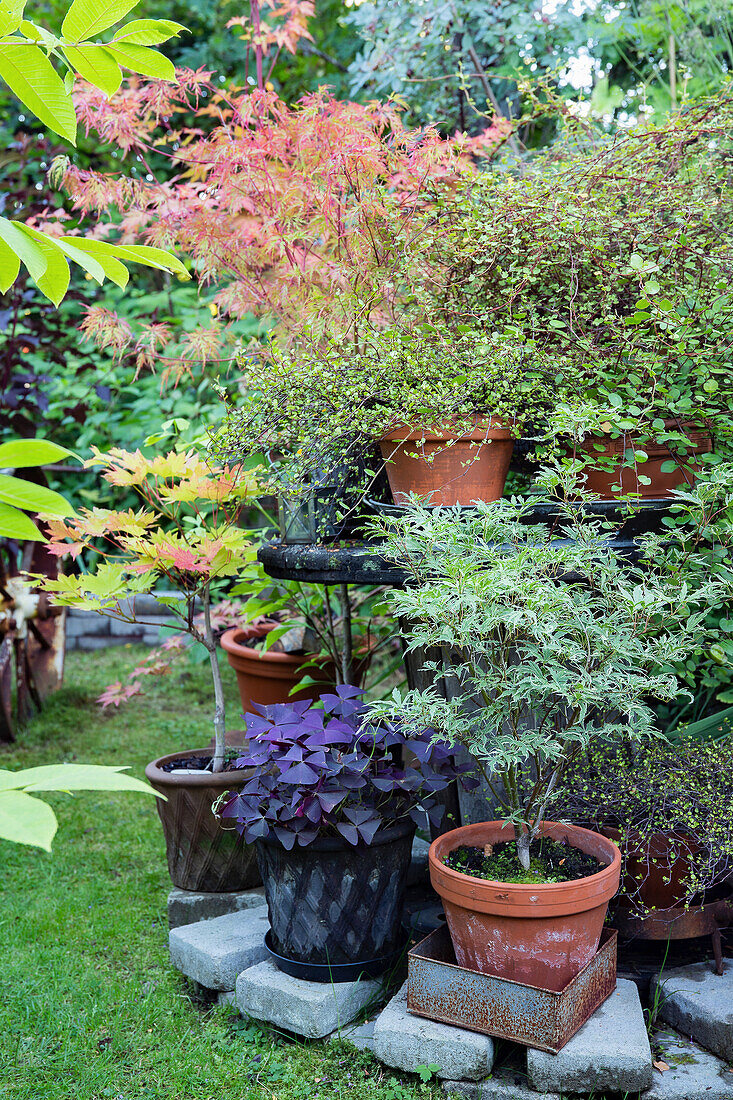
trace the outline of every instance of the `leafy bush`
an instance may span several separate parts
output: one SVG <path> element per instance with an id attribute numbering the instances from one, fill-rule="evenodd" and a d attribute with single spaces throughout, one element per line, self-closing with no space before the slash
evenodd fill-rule
<path id="1" fill-rule="evenodd" d="M 444 204 L 444 215 L 433 230 L 433 265 L 425 269 L 426 241 L 421 241 L 411 281 L 424 312 L 455 325 L 489 313 L 495 332 L 532 341 L 560 362 L 570 362 L 582 376 L 555 396 L 575 413 L 575 428 L 567 408 L 554 428 L 577 436 L 591 429 L 622 433 L 635 430 L 675 444 L 682 423 L 706 424 L 714 433 L 718 452 L 730 452 L 733 437 L 732 392 L 733 268 L 731 262 L 733 204 L 729 182 L 731 145 L 731 99 L 725 95 L 673 117 L 662 126 L 630 131 L 611 140 L 583 124 L 572 124 L 563 142 L 518 173 L 487 173 Z"/>
<path id="2" fill-rule="evenodd" d="M 501 813 L 513 824 L 522 866 L 529 867 L 529 846 L 562 790 L 567 767 L 595 740 L 612 744 L 623 737 L 642 744 L 657 734 L 649 698 L 675 699 L 681 688 L 671 666 L 696 650 L 704 636 L 705 608 L 731 592 L 731 587 L 713 583 L 701 584 L 693 596 L 673 578 L 631 565 L 610 546 L 604 525 L 583 512 L 583 504 L 551 504 L 546 523 L 532 522 L 529 502 L 517 499 L 478 505 L 470 517 L 455 509 L 417 507 L 376 527 L 388 536 L 388 554 L 407 571 L 409 586 L 390 595 L 393 612 L 408 622 L 408 649 L 440 648 L 440 660 L 425 660 L 425 667 L 448 678 L 451 689 L 447 699 L 437 684 L 374 706 L 378 715 L 397 716 L 409 726 L 428 726 L 448 741 L 465 745 L 482 771 Z"/>
<path id="3" fill-rule="evenodd" d="M 273 833 L 286 849 L 307 845 L 320 836 L 341 835 L 350 845 L 370 844 L 378 830 L 410 816 L 418 823 L 426 809 L 432 821 L 438 825 L 443 809 L 430 797 L 447 787 L 461 770 L 453 764 L 451 747 L 427 731 L 421 733 L 404 726 L 370 722 L 360 689 L 346 685 L 320 697 L 321 707 L 306 702 L 255 708 L 259 713 L 245 715 L 250 750 L 236 761 L 237 767 L 256 769 L 240 792 L 223 796 L 218 808 L 223 819 L 233 819 L 248 844 Z M 407 747 L 416 759 L 414 764 L 401 764 L 397 754 Z"/>
<path id="4" fill-rule="evenodd" d="M 645 844 L 661 833 L 670 845 L 667 857 L 655 856 L 655 865 L 667 883 L 680 874 L 682 893 L 680 902 L 689 905 L 725 881 L 733 868 L 733 748 L 729 740 L 702 742 L 684 738 L 675 746 L 662 740 L 645 746 L 606 746 L 591 744 L 570 771 L 561 803 L 561 813 L 578 822 L 590 823 L 592 827 L 613 826 L 621 832 L 621 854 L 643 852 Z M 636 909 L 645 910 L 636 890 L 626 896 Z M 641 890 L 646 876 L 642 874 L 638 885 Z"/>

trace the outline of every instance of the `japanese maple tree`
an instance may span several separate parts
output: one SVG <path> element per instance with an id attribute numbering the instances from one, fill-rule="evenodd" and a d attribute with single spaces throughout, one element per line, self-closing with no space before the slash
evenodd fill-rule
<path id="1" fill-rule="evenodd" d="M 46 518 L 51 537 L 46 549 L 60 557 L 69 554 L 76 561 L 84 551 L 97 554 L 101 559 L 93 571 L 51 579 L 43 576 L 36 578 L 40 587 L 51 595 L 57 605 L 93 610 L 125 622 L 145 622 L 135 609 L 135 596 L 152 591 L 187 633 L 207 650 L 211 668 L 215 702 L 214 723 L 215 747 L 212 770 L 222 771 L 225 745 L 225 705 L 212 612 L 212 585 L 219 578 L 235 575 L 254 552 L 246 531 L 237 525 L 244 505 L 256 488 L 252 474 L 239 467 L 211 466 L 192 451 L 146 458 L 142 453 L 115 449 L 104 455 L 98 451 L 85 465 L 102 465 L 105 479 L 114 485 L 133 487 L 140 495 L 144 506 L 139 510 L 84 509 L 69 519 Z M 156 591 L 162 583 L 164 595 Z"/>

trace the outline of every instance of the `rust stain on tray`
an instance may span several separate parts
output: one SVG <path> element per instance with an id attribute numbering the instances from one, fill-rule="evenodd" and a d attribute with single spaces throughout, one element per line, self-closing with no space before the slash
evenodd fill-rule
<path id="1" fill-rule="evenodd" d="M 463 968 L 457 964 L 447 928 L 443 927 L 431 933 L 408 953 L 408 1010 L 412 1013 L 448 1024 L 515 1041 L 540 1050 L 557 1053 L 616 988 L 617 932 L 605 928 L 597 954 L 588 965 L 560 992 L 525 985 Z"/>

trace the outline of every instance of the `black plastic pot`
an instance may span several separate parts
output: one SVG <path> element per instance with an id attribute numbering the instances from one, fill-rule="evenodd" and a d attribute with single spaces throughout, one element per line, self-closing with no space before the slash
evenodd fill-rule
<path id="1" fill-rule="evenodd" d="M 353 846 L 338 838 L 320 838 L 310 844 L 287 852 L 273 836 L 256 842 L 257 858 L 268 904 L 271 934 L 268 946 L 277 965 L 284 962 L 324 966 L 321 981 L 331 981 L 333 968 L 356 964 L 357 968 L 367 964 L 372 975 L 388 970 L 402 946 L 401 917 L 415 825 L 408 819 L 376 835 L 371 845 Z"/>

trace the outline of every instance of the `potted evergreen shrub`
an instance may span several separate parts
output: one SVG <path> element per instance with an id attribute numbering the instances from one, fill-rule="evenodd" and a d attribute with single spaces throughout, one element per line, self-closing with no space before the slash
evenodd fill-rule
<path id="1" fill-rule="evenodd" d="M 232 821 L 246 842 L 255 846 L 267 900 L 271 930 L 266 943 L 277 965 L 288 973 L 310 980 L 329 982 L 355 979 L 360 973 L 379 974 L 393 965 L 404 946 L 400 922 L 415 823 L 425 811 L 438 823 L 443 809 L 432 800 L 461 770 L 453 764 L 451 747 L 428 731 L 418 732 L 405 726 L 371 721 L 360 689 L 343 684 L 314 704 L 306 702 L 276 705 L 246 716 L 249 747 L 236 766 L 255 770 L 248 782 L 219 801 L 221 819 Z M 408 746 L 414 762 L 404 764 L 398 756 Z"/>
<path id="2" fill-rule="evenodd" d="M 527 522 L 528 502 L 515 499 L 478 507 L 471 518 L 448 509 L 419 508 L 379 527 L 389 538 L 389 553 L 408 572 L 408 587 L 392 594 L 392 609 L 409 624 L 408 648 L 438 647 L 443 659 L 428 665 L 447 678 L 447 693 L 433 686 L 377 707 L 377 714 L 399 715 L 402 722 L 433 728 L 437 735 L 466 747 L 484 778 L 494 820 L 453 830 L 434 841 L 430 853 L 431 881 L 442 898 L 458 963 L 521 982 L 559 990 L 586 965 L 596 951 L 608 904 L 618 887 L 622 859 L 616 845 L 602 834 L 552 819 L 568 768 L 591 741 L 612 744 L 622 737 L 643 745 L 656 733 L 649 697 L 672 698 L 680 691 L 676 675 L 668 669 L 695 649 L 703 635 L 706 604 L 721 597 L 721 584 L 701 585 L 693 599 L 674 577 L 633 567 L 611 549 L 603 523 L 589 519 L 579 505 L 556 503 L 563 521 L 559 527 Z"/>
<path id="3" fill-rule="evenodd" d="M 145 504 L 141 510 L 84 509 L 67 520 L 47 519 L 52 537 L 47 549 L 60 557 L 70 554 L 75 562 L 84 551 L 92 563 L 89 571 L 49 578 L 39 577 L 39 585 L 58 605 L 93 610 L 125 622 L 145 622 L 135 609 L 135 596 L 154 592 L 175 623 L 207 652 L 212 674 L 214 748 L 187 748 L 164 756 L 149 764 L 145 773 L 153 788 L 167 796 L 156 801 L 165 835 L 169 870 L 174 885 L 187 890 L 215 891 L 244 889 L 259 882 L 253 851 L 221 828 L 210 807 L 222 792 L 246 781 L 246 774 L 227 771 L 225 702 L 218 657 L 218 642 L 212 621 L 212 588 L 219 580 L 238 575 L 247 557 L 255 554 L 246 531 L 237 525 L 241 512 L 255 488 L 252 476 L 240 467 L 212 467 L 192 452 L 147 457 L 115 448 L 105 455 L 97 451 L 87 465 L 100 465 L 111 485 L 135 488 Z M 185 716 L 181 716 L 182 733 L 185 737 Z"/>
<path id="4" fill-rule="evenodd" d="M 429 316 L 457 326 L 490 309 L 495 334 L 537 341 L 545 353 L 568 364 L 566 376 L 551 388 L 556 403 L 590 416 L 572 428 L 565 415 L 548 421 L 558 447 L 585 464 L 590 490 L 606 500 L 630 493 L 653 498 L 668 497 L 674 488 L 692 484 L 704 454 L 730 455 L 733 438 L 729 335 L 733 318 L 733 287 L 730 256 L 733 227 L 733 200 L 727 183 L 731 148 L 731 101 L 727 92 L 649 127 L 646 123 L 609 141 L 605 131 L 547 106 L 548 120 L 561 124 L 557 142 L 524 165 L 521 173 L 484 172 L 471 184 L 470 195 L 458 188 L 446 199 L 429 241 L 423 235 L 409 281 Z M 420 259 L 426 252 L 433 257 L 429 266 Z"/>
<path id="5" fill-rule="evenodd" d="M 231 414 L 221 440 L 231 454 L 253 456 L 277 444 L 279 459 L 270 472 L 269 487 L 275 493 L 292 493 L 294 485 L 308 486 L 313 468 L 328 482 L 359 465 L 361 496 L 369 496 L 381 470 L 386 469 L 395 502 L 403 505 L 412 491 L 434 504 L 469 504 L 476 500 L 492 500 L 502 496 L 515 438 L 540 410 L 551 407 L 550 393 L 562 373 L 557 364 L 541 353 L 534 341 L 495 337 L 488 314 L 474 319 L 471 324 L 419 323 L 407 312 L 397 324 L 383 330 L 364 324 L 357 339 L 315 334 L 304 336 L 289 349 L 273 348 L 268 356 L 252 356 L 243 363 L 249 400 Z M 368 463 L 364 457 L 377 444 L 382 457 Z"/>

